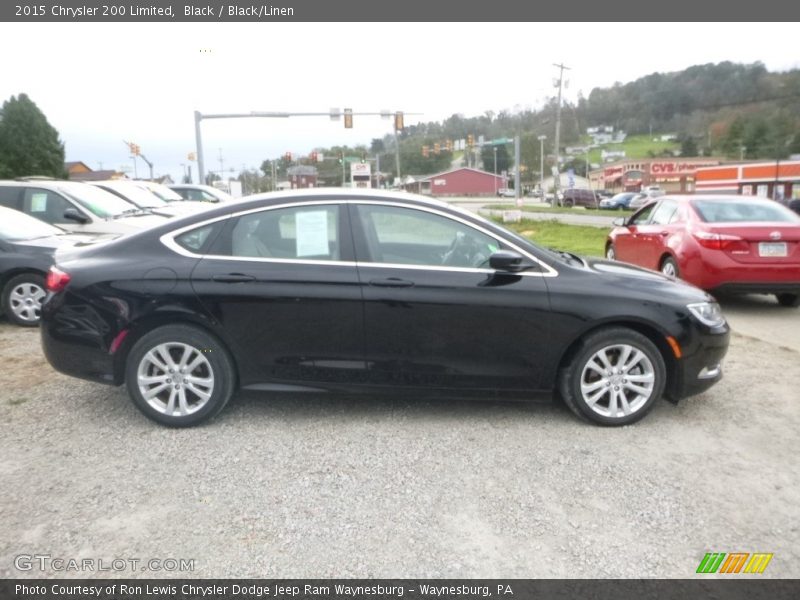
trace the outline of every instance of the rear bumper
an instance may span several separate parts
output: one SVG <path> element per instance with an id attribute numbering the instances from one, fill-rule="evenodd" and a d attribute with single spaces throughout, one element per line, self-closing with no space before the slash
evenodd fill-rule
<path id="1" fill-rule="evenodd" d="M 688 281 L 706 290 L 728 291 L 732 293 L 765 293 L 794 292 L 800 289 L 800 263 L 770 263 L 760 264 L 737 262 L 720 251 L 710 251 L 702 255 L 693 256 L 685 266 L 683 277 Z"/>
<path id="2" fill-rule="evenodd" d="M 108 339 L 113 333 L 108 325 L 91 306 L 65 306 L 63 293 L 47 299 L 42 308 L 42 319 L 40 325 L 41 343 L 44 355 L 53 368 L 67 375 L 96 382 L 115 385 L 121 383 L 114 378 L 114 357 L 109 351 Z"/>

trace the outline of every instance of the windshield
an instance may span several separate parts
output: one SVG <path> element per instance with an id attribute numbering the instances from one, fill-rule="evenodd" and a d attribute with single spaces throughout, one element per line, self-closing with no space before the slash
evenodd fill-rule
<path id="1" fill-rule="evenodd" d="M 143 189 L 155 195 L 160 199 L 167 202 L 178 201 L 182 201 L 183 199 L 177 192 L 163 185 L 152 182 L 140 182 L 139 186 Z"/>
<path id="2" fill-rule="evenodd" d="M 101 182 L 98 187 L 107 189 L 116 194 L 140 208 L 157 208 L 165 206 L 167 204 L 155 195 L 133 182 Z"/>
<path id="3" fill-rule="evenodd" d="M 11 209 L 0 207 L 0 240 L 12 242 L 17 241 L 28 240 L 62 234 L 64 231 L 28 215 Z"/>
<path id="4" fill-rule="evenodd" d="M 66 183 L 59 185 L 59 189 L 92 213 L 101 218 L 111 218 L 130 211 L 135 208 L 132 204 L 108 192 L 88 184 L 78 183 Z"/>
<path id="5" fill-rule="evenodd" d="M 703 221 L 710 223 L 772 222 L 800 223 L 800 216 L 772 200 L 745 200 L 733 199 L 729 200 L 713 199 L 704 200 L 694 199 L 692 203 L 695 209 Z"/>

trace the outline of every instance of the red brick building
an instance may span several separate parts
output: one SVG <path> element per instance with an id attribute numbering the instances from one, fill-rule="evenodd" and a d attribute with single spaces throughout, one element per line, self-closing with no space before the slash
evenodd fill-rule
<path id="1" fill-rule="evenodd" d="M 436 196 L 478 196 L 495 195 L 498 190 L 506 186 L 506 182 L 502 176 L 476 169 L 464 167 L 430 176 L 421 180 L 419 192 Z"/>

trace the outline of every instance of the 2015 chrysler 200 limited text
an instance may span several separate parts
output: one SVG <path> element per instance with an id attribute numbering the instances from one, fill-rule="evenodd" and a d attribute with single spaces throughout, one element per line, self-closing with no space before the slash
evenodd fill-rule
<path id="1" fill-rule="evenodd" d="M 674 400 L 704 391 L 721 378 L 721 361 L 728 347 L 729 329 L 714 299 L 697 288 L 641 268 L 544 249 L 481 217 L 426 198 L 364 190 L 316 190 L 260 195 L 83 250 L 59 250 L 47 281 L 50 293 L 43 307 L 41 332 L 45 355 L 56 369 L 74 376 L 115 385 L 125 384 L 134 403 L 147 416 L 168 426 L 194 425 L 219 413 L 237 389 L 429 394 L 487 398 L 528 398 L 556 392 L 577 416 L 605 425 L 623 425 L 642 418 L 662 395 Z"/>

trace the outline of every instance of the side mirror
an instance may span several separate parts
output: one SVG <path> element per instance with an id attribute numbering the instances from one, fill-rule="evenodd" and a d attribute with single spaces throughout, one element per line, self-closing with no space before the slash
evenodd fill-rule
<path id="1" fill-rule="evenodd" d="M 526 269 L 532 266 L 524 257 L 515 251 L 507 250 L 499 250 L 490 255 L 489 261 L 489 267 L 497 271 L 514 272 L 518 272 Z"/>
<path id="2" fill-rule="evenodd" d="M 621 226 L 627 226 L 628 224 L 628 218 L 619 217 L 615 218 L 612 222 L 613 225 L 618 227 Z"/>
<path id="3" fill-rule="evenodd" d="M 63 218 L 74 221 L 78 223 L 83 224 L 87 223 L 91 220 L 84 215 L 80 213 L 77 209 L 73 208 L 67 208 L 64 213 Z"/>

